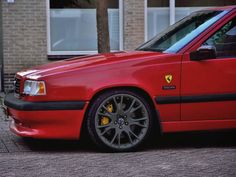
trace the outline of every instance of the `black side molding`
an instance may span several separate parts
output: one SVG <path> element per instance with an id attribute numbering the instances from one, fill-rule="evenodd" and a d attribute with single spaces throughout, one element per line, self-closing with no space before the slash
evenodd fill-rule
<path id="1" fill-rule="evenodd" d="M 30 111 L 55 110 L 82 110 L 84 107 L 86 103 L 85 101 L 61 101 L 55 102 L 57 101 L 43 102 L 32 102 L 24 101 L 15 97 L 13 93 L 9 93 L 11 94 L 7 94 L 4 100 L 4 105 L 10 108 L 18 110 L 26 111 Z"/>
<path id="2" fill-rule="evenodd" d="M 158 96 L 160 97 L 156 97 L 155 100 L 157 104 L 174 104 L 182 102 L 181 101 L 181 97 L 177 96 Z"/>
<path id="3" fill-rule="evenodd" d="M 189 103 L 206 102 L 210 102 L 227 101 L 235 101 L 236 99 L 236 94 L 234 93 L 232 94 L 221 94 L 205 95 L 183 96 L 160 96 L 155 98 L 156 103 L 159 104 L 172 104 L 185 103 Z"/>

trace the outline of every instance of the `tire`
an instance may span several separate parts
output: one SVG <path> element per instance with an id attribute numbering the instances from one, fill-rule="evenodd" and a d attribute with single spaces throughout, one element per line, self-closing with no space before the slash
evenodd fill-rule
<path id="1" fill-rule="evenodd" d="M 94 143 L 103 151 L 123 152 L 129 151 L 133 151 L 147 140 L 151 130 L 153 122 L 153 117 L 151 107 L 145 99 L 140 95 L 134 92 L 127 90 L 122 89 L 116 90 L 110 90 L 105 92 L 101 94 L 92 102 L 88 112 L 87 123 L 87 128 L 90 136 Z"/>

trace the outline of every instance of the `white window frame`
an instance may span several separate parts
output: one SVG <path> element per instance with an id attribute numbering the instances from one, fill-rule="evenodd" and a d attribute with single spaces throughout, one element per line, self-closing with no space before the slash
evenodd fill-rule
<path id="1" fill-rule="evenodd" d="M 46 0 L 47 16 L 47 50 L 48 55 L 83 55 L 92 54 L 96 54 L 98 53 L 96 49 L 96 51 L 53 51 L 51 50 L 51 46 L 50 25 L 50 0 Z M 124 31 L 123 24 L 123 0 L 119 0 L 119 51 L 122 51 L 124 48 L 123 29 Z"/>
<path id="2" fill-rule="evenodd" d="M 148 19 L 148 14 L 147 9 L 148 11 L 147 7 L 148 9 L 147 5 L 148 7 L 148 2 L 147 1 L 149 0 L 144 0 L 144 37 L 145 43 L 148 39 L 148 21 L 147 17 Z"/>

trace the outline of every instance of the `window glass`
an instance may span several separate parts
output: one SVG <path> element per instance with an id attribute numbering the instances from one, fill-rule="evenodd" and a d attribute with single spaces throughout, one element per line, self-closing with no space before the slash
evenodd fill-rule
<path id="1" fill-rule="evenodd" d="M 50 0 L 50 45 L 51 53 L 57 54 L 59 52 L 69 54 L 77 51 L 79 55 L 81 51 L 87 53 L 85 52 L 97 51 L 97 36 L 96 21 L 96 17 L 95 0 L 86 1 L 88 0 Z M 111 50 L 119 50 L 119 0 L 108 0 L 108 15 L 110 38 L 110 42 Z"/>
<path id="2" fill-rule="evenodd" d="M 175 13 L 176 15 L 175 20 L 178 21 L 188 15 L 192 13 L 193 12 L 209 7 L 224 6 L 235 5 L 236 3 L 236 1 L 234 0 L 199 0 L 195 1 L 185 0 L 175 0 L 175 4 L 176 8 L 175 9 Z"/>
<path id="3" fill-rule="evenodd" d="M 200 11 L 192 13 L 191 15 L 186 17 L 174 25 L 169 27 L 168 29 L 161 33 L 144 44 L 138 48 L 138 50 L 151 51 L 163 52 L 168 53 L 176 53 L 204 31 L 212 25 L 226 14 L 229 12 L 227 11 L 216 11 L 207 10 L 203 11 Z"/>
<path id="4" fill-rule="evenodd" d="M 234 19 L 230 21 L 219 30 L 211 37 L 206 41 L 202 44 L 204 45 L 208 45 L 213 46 L 216 50 L 217 58 L 228 57 L 235 57 L 236 55 L 236 18 L 234 18 Z"/>
<path id="5" fill-rule="evenodd" d="M 148 0 L 147 3 L 147 38 L 150 39 L 154 37 L 157 34 L 167 29 L 170 24 L 170 13 L 169 4 L 169 0 Z M 175 0 L 175 20 L 176 22 L 182 19 L 186 16 L 191 14 L 193 12 L 201 10 L 207 8 L 207 7 L 220 6 L 236 5 L 236 1 L 234 0 L 197 0 L 193 1 L 189 0 Z"/>
<path id="6" fill-rule="evenodd" d="M 165 29 L 169 26 L 169 0 L 148 0 L 147 3 L 147 38 L 150 39 L 156 35 L 158 33 L 159 33 Z"/>
<path id="7" fill-rule="evenodd" d="M 207 8 L 205 7 L 176 7 L 175 10 L 175 20 L 176 22 L 184 18 L 184 17 L 189 15 L 193 12 L 201 10 Z"/>
<path id="8" fill-rule="evenodd" d="M 216 6 L 220 6 L 235 5 L 235 0 L 197 0 L 193 1 L 189 0 L 175 0 L 176 7 L 203 7 Z"/>
<path id="9" fill-rule="evenodd" d="M 148 7 L 169 7 L 169 0 L 148 0 L 147 3 L 148 3 Z"/>
<path id="10" fill-rule="evenodd" d="M 64 8 L 85 8 L 83 9 L 88 8 L 95 8 L 95 0 L 50 0 L 50 7 L 51 9 L 56 8 L 56 9 L 61 8 L 59 9 Z M 118 8 L 119 4 L 119 1 L 113 0 L 109 0 L 108 2 L 107 0 L 108 6 L 108 8 Z"/>

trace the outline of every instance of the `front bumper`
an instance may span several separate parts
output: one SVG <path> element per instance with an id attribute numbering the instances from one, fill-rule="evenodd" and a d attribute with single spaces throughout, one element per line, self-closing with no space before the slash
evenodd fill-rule
<path id="1" fill-rule="evenodd" d="M 64 139 L 78 139 L 80 135 L 80 131 L 82 124 L 85 112 L 88 102 L 84 101 L 71 101 L 49 102 L 32 102 L 24 101 L 15 97 L 14 94 L 8 94 L 4 100 L 4 105 L 7 107 L 6 114 L 13 119 L 11 120 L 10 127 L 11 131 L 20 136 L 26 137 L 41 138 Z"/>

